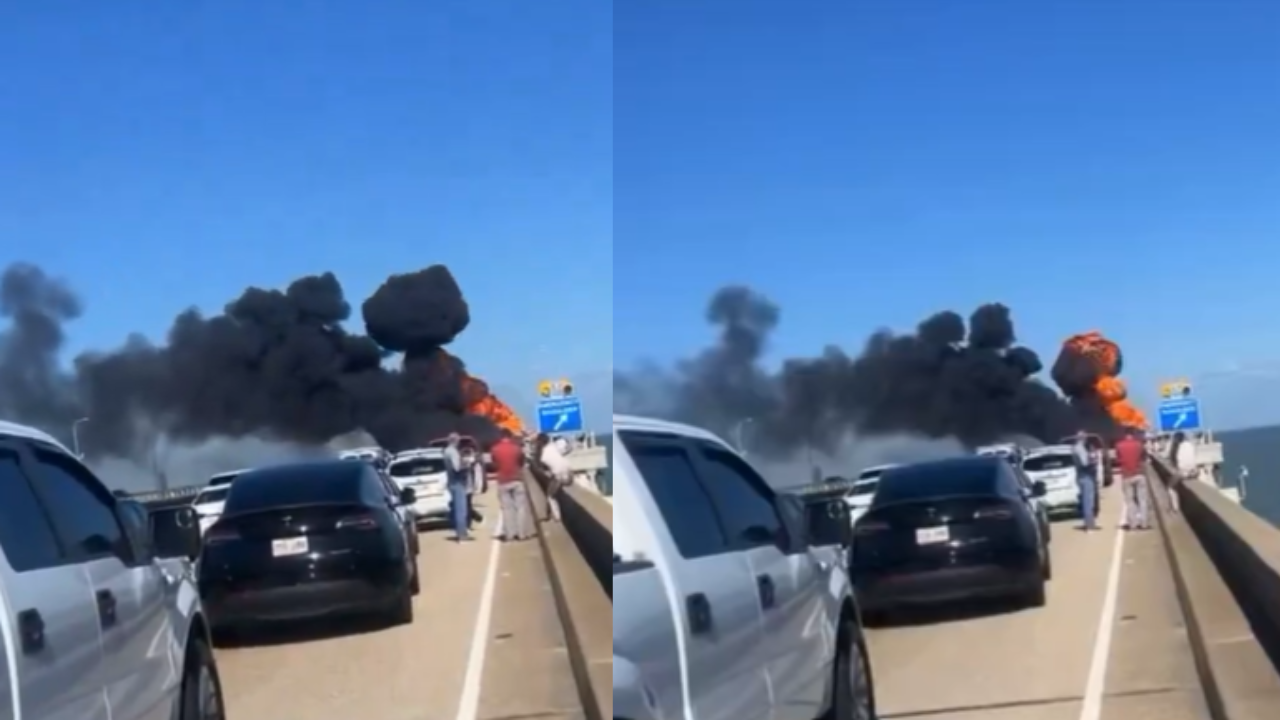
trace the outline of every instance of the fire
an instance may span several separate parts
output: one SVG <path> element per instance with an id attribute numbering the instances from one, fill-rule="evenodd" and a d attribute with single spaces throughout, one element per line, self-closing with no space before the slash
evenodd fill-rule
<path id="1" fill-rule="evenodd" d="M 485 417 L 499 427 L 518 434 L 524 432 L 524 424 L 512 408 L 493 395 L 485 381 L 464 372 L 461 379 L 465 410 L 469 414 Z M 452 358 L 445 350 L 438 350 L 439 359 Z"/>
<path id="2" fill-rule="evenodd" d="M 1127 399 L 1127 387 L 1118 377 L 1122 369 L 1122 355 L 1119 346 L 1096 330 L 1069 337 L 1063 344 L 1064 350 L 1073 351 L 1093 361 L 1099 374 L 1093 388 L 1108 413 L 1118 424 L 1128 427 L 1145 429 L 1149 426 L 1145 415 Z"/>

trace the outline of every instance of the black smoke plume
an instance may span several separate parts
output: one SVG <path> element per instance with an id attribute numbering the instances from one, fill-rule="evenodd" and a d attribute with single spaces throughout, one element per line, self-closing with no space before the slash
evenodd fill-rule
<path id="1" fill-rule="evenodd" d="M 955 438 L 970 447 L 1022 435 L 1053 443 L 1083 427 L 1109 436 L 1113 423 L 1096 403 L 1083 396 L 1073 404 L 1033 377 L 1043 369 L 1037 353 L 1018 345 L 1010 309 L 998 303 L 982 305 L 966 319 L 952 311 L 939 312 L 920 323 L 913 334 L 899 335 L 883 330 L 872 334 L 857 357 L 831 345 L 818 357 L 787 359 L 775 373 L 760 366 L 770 335 L 780 322 L 780 308 L 748 287 L 731 286 L 714 293 L 706 312 L 706 320 L 718 330 L 717 343 L 671 370 L 653 367 L 615 375 L 615 402 L 621 411 L 663 416 L 703 426 L 729 437 L 746 428 L 752 451 L 777 458 L 807 448 L 830 454 L 851 433 L 861 436 L 910 433 L 936 438 Z"/>
<path id="2" fill-rule="evenodd" d="M 59 362 L 66 338 L 65 326 L 80 317 L 84 309 L 74 290 L 33 264 L 13 264 L 0 275 L 0 317 L 10 322 L 0 337 L 0 418 L 36 425 L 64 439 L 78 418 L 90 418 L 78 430 L 85 455 L 144 459 L 159 435 L 176 442 L 249 436 L 316 445 L 361 428 L 391 450 L 417 445 L 456 430 L 485 440 L 497 432 L 488 418 L 464 414 L 465 365 L 444 350 L 470 323 L 469 308 L 450 270 L 440 265 L 388 278 L 361 307 L 368 336 L 344 329 L 353 311 L 333 273 L 299 278 L 282 291 L 250 287 L 219 314 L 208 318 L 192 308 L 177 316 L 162 346 L 133 335 L 118 350 L 83 354 L 67 369 Z M 387 369 L 385 361 L 399 351 L 406 354 L 402 369 Z"/>

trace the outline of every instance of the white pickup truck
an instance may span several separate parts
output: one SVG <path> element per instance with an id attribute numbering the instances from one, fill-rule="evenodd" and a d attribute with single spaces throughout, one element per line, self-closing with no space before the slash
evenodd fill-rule
<path id="1" fill-rule="evenodd" d="M 813 509 L 799 497 L 778 493 L 726 442 L 701 428 L 617 414 L 613 417 L 614 495 L 614 715 L 617 720 L 862 720 L 876 717 L 872 675 L 857 608 L 839 546 L 852 535 L 846 507 L 837 497 L 830 504 L 833 522 L 812 522 Z"/>
<path id="2" fill-rule="evenodd" d="M 24 720 L 223 720 L 225 707 L 202 604 L 192 580 L 188 558 L 158 558 L 155 554 L 148 513 L 140 503 L 115 495 L 69 450 L 45 432 L 0 420 L 0 718 Z M 182 509 L 187 556 L 199 550 L 199 535 L 192 509 Z"/>

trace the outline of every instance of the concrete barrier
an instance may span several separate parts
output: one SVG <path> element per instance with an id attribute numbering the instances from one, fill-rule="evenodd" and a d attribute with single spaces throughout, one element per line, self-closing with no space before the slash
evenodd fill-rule
<path id="1" fill-rule="evenodd" d="M 539 539 L 547 562 L 547 572 L 557 603 L 557 608 L 566 636 L 566 645 L 587 720 L 607 720 L 613 717 L 612 678 L 612 632 L 611 569 L 607 578 L 602 577 L 598 559 L 607 544 L 612 566 L 612 507 L 590 491 L 571 487 L 561 491 L 558 496 L 563 522 L 544 522 L 547 513 L 546 477 L 530 472 L 526 482 L 537 523 Z"/>
<path id="2" fill-rule="evenodd" d="M 1174 473 L 1163 458 L 1153 458 L 1155 507 L 1173 571 L 1192 646 L 1211 712 L 1219 720 L 1261 720 L 1274 716 L 1280 704 L 1280 679 L 1276 662 L 1280 636 L 1280 531 L 1201 482 L 1170 483 Z M 1168 512 L 1167 494 L 1176 492 L 1181 514 Z"/>

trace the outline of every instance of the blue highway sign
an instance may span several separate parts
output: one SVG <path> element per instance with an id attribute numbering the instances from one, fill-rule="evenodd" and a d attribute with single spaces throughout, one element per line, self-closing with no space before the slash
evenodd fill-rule
<path id="1" fill-rule="evenodd" d="M 576 397 L 544 399 L 538 403 L 537 412 L 539 431 L 543 433 L 572 433 L 584 431 L 584 422 L 581 401 Z"/>
<path id="2" fill-rule="evenodd" d="M 1199 400 L 1192 398 L 1177 398 L 1161 401 L 1158 410 L 1158 419 L 1159 427 L 1162 432 L 1187 431 L 1193 431 L 1201 429 L 1201 418 Z"/>

